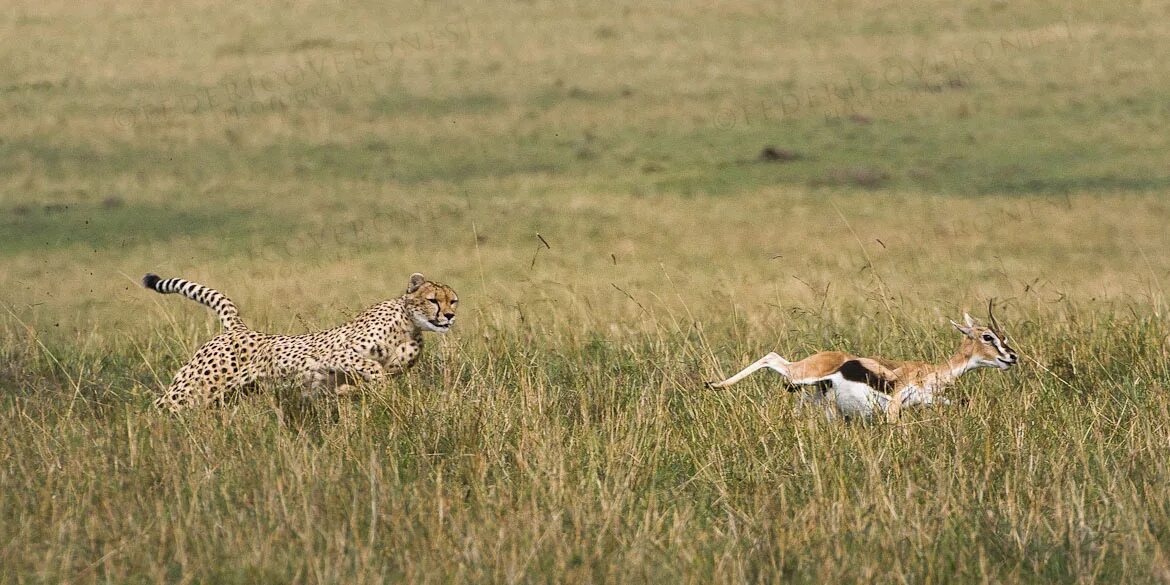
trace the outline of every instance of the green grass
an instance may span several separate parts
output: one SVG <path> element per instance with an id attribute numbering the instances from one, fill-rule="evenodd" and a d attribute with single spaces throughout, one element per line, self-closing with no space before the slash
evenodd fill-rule
<path id="1" fill-rule="evenodd" d="M 195 7 L 118 0 L 96 5 L 17 3 L 2 18 L 0 76 L 0 428 L 0 583 L 718 582 L 1163 582 L 1170 578 L 1170 410 L 1165 291 L 1170 281 L 1166 82 L 1159 76 L 1166 6 L 1149 4 L 785 2 L 397 3 L 289 0 L 270 10 L 234 2 Z M 339 405 L 301 410 L 277 395 L 247 398 L 222 411 L 163 417 L 150 402 L 217 325 L 202 306 L 142 290 L 137 281 L 147 271 L 190 278 L 225 291 L 256 329 L 294 333 L 331 326 L 402 290 L 414 270 L 455 286 L 463 303 L 450 334 L 431 337 L 416 370 Z M 836 424 L 802 412 L 768 373 L 721 392 L 702 387 L 772 349 L 792 359 L 826 348 L 905 359 L 943 359 L 958 342 L 947 321 L 992 299 L 1025 362 L 1016 370 L 967 375 L 950 393 L 965 406 L 912 412 L 897 424 Z M 761 161 L 766 146 L 789 152 L 793 160 Z"/>

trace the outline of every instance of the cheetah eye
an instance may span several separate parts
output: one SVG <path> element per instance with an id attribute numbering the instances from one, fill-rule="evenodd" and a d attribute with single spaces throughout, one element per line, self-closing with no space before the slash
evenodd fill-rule
<path id="1" fill-rule="evenodd" d="M 439 306 L 440 302 L 436 299 L 432 298 L 431 299 L 427 299 L 432 303 L 433 303 L 437 306 Z"/>

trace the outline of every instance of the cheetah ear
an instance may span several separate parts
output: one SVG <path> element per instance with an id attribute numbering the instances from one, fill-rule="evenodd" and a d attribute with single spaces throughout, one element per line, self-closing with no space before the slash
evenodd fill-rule
<path id="1" fill-rule="evenodd" d="M 413 273 L 410 278 L 409 284 L 406 290 L 407 294 L 413 293 L 417 291 L 422 285 L 425 281 L 425 277 L 420 273 Z"/>

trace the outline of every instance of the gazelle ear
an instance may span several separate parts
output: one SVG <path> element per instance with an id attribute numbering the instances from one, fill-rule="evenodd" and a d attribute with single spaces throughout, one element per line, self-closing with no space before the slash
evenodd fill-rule
<path id="1" fill-rule="evenodd" d="M 970 328 L 976 326 L 976 323 L 973 317 L 969 313 L 965 312 L 964 315 L 964 319 L 966 326 Z"/>
<path id="2" fill-rule="evenodd" d="M 962 333 L 966 336 L 971 337 L 973 332 L 971 327 L 964 326 L 952 320 L 950 322 L 958 331 Z"/>
<path id="3" fill-rule="evenodd" d="M 407 294 L 413 293 L 419 289 L 425 281 L 425 277 L 420 273 L 413 273 L 410 278 L 409 284 L 406 290 Z"/>

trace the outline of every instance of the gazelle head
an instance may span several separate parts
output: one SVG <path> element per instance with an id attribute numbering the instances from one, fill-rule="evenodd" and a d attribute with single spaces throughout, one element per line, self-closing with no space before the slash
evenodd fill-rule
<path id="1" fill-rule="evenodd" d="M 968 313 L 964 313 L 964 325 L 951 321 L 952 325 L 965 336 L 961 350 L 968 354 L 971 367 L 995 367 L 1001 369 L 1006 369 L 1016 364 L 1019 360 L 1018 355 L 1006 342 L 1006 337 L 993 314 L 991 301 L 989 301 L 988 310 L 990 326 L 979 325 Z"/>

